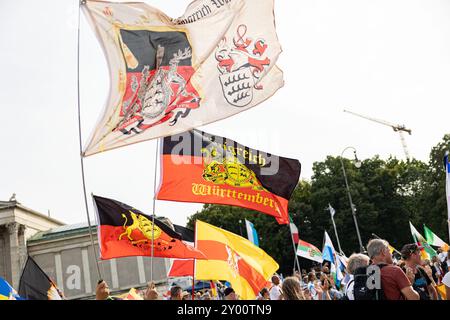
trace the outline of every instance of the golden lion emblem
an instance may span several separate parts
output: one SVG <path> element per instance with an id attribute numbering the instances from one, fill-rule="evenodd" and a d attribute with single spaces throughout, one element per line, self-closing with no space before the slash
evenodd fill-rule
<path id="1" fill-rule="evenodd" d="M 154 239 L 158 239 L 162 232 L 160 228 L 152 223 L 152 222 L 144 216 L 136 214 L 131 211 L 129 211 L 131 215 L 133 222 L 130 226 L 126 226 L 128 220 L 126 215 L 122 213 L 122 217 L 126 219 L 125 220 L 123 227 L 125 231 L 118 237 L 121 241 L 123 236 L 127 236 L 133 245 L 134 244 L 151 241 L 152 237 L 152 229 L 154 234 Z M 139 230 L 143 234 L 146 239 L 142 240 L 134 240 L 131 235 L 134 230 Z"/>
<path id="2" fill-rule="evenodd" d="M 202 176 L 204 180 L 218 184 L 225 184 L 236 187 L 249 187 L 255 190 L 261 191 L 266 190 L 258 180 L 254 172 L 240 162 L 236 156 L 227 157 L 220 162 L 214 149 L 212 152 L 203 147 L 202 153 L 206 154 L 205 161 L 205 167 Z"/>

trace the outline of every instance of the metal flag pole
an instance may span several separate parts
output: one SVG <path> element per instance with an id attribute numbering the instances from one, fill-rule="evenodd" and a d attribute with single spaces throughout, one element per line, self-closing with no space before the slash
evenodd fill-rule
<path id="1" fill-rule="evenodd" d="M 343 254 L 343 252 L 341 248 L 340 241 L 338 235 L 336 226 L 334 218 L 334 214 L 332 212 L 332 208 L 330 204 L 329 207 L 325 210 L 330 211 L 331 218 L 334 229 L 337 242 L 339 250 L 340 253 Z"/>
<path id="2" fill-rule="evenodd" d="M 385 240 L 374 233 L 372 233 L 372 237 L 373 236 L 378 239 Z M 395 252 L 401 256 L 401 252 L 400 252 L 393 247 L 391 246 L 394 250 Z"/>
<path id="3" fill-rule="evenodd" d="M 96 255 L 97 264 L 101 263 L 100 262 L 100 242 L 98 239 L 99 231 L 100 224 L 98 216 L 98 208 L 94 198 L 94 195 L 91 191 L 91 197 L 93 204 L 93 205 L 95 212 L 94 219 L 95 217 L 95 222 L 97 226 L 97 235 L 98 247 L 98 251 L 94 249 L 95 257 Z M 105 265 L 101 264 L 101 269 L 104 275 L 105 271 L 104 266 Z M 92 232 L 91 234 L 91 240 L 93 237 Z"/>
<path id="4" fill-rule="evenodd" d="M 88 204 L 85 179 L 84 162 L 82 143 L 82 138 L 81 119 L 80 86 L 80 33 L 81 11 L 81 6 L 85 4 L 84 0 L 79 1 L 78 14 L 77 39 L 77 99 L 78 119 L 79 143 L 80 157 L 81 171 L 83 192 L 84 196 L 85 208 L 88 224 L 90 237 L 97 269 L 98 276 L 99 280 L 102 279 L 99 266 L 92 233 L 92 229 L 90 220 Z"/>
<path id="5" fill-rule="evenodd" d="M 297 254 L 297 250 L 295 244 L 294 238 L 290 228 L 290 225 L 288 225 L 289 227 L 289 232 L 291 237 L 294 253 L 295 257 L 295 261 L 298 267 L 298 269 L 300 273 L 300 275 L 302 274 L 302 270 L 301 270 Z M 295 272 L 295 262 L 294 264 L 294 274 Z M 301 279 L 301 282 L 303 282 L 303 279 Z"/>
<path id="6" fill-rule="evenodd" d="M 196 264 L 196 259 L 194 258 L 193 262 L 193 266 L 192 283 L 192 300 L 195 300 L 195 282 Z M 195 221 L 194 230 L 194 243 L 196 249 L 197 247 L 197 221 Z"/>
<path id="7" fill-rule="evenodd" d="M 159 151 L 159 142 L 160 144 L 159 138 L 157 141 L 156 139 L 155 158 L 155 162 L 154 169 L 155 167 L 154 174 L 154 191 L 153 202 L 152 223 L 152 229 L 151 250 L 151 255 L 150 260 L 151 258 L 151 263 L 150 274 L 151 282 L 153 282 L 153 278 L 154 248 L 154 244 L 155 216 L 156 195 L 157 171 L 157 167 Z"/>
<path id="8" fill-rule="evenodd" d="M 342 169 L 344 177 L 345 183 L 346 188 L 350 205 L 354 222 L 357 233 L 360 249 L 360 253 L 363 253 L 365 250 L 364 246 L 363 246 L 359 229 L 356 216 L 356 208 L 353 202 L 350 190 L 347 176 L 343 160 L 343 155 L 345 151 L 349 149 L 353 149 L 354 151 L 355 159 L 356 163 L 359 163 L 359 167 L 361 165 L 356 155 L 356 149 L 353 147 L 348 147 L 342 151 L 340 159 Z"/>

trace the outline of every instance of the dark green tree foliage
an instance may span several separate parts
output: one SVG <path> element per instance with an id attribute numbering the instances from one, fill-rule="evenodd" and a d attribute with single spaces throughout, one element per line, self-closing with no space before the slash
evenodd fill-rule
<path id="1" fill-rule="evenodd" d="M 426 224 L 445 241 L 447 237 L 447 213 L 445 193 L 445 176 L 443 161 L 445 150 L 450 150 L 450 135 L 446 135 L 441 143 L 432 149 L 429 164 L 417 160 L 403 161 L 393 158 L 382 160 L 378 156 L 363 161 L 361 168 L 357 169 L 351 160 L 343 159 L 349 182 L 351 192 L 356 209 L 357 219 L 364 247 L 372 237 L 372 232 L 385 239 L 400 250 L 403 244 L 412 242 L 408 221 L 412 221 L 420 231 L 422 224 Z M 347 255 L 360 250 L 345 185 L 340 158 L 328 156 L 324 161 L 314 163 L 311 181 L 301 180 L 295 190 L 289 203 L 289 211 L 294 222 L 299 230 L 300 238 L 322 249 L 324 229 L 328 232 L 338 250 L 329 211 L 326 210 L 329 202 L 336 210 L 335 220 L 342 248 Z M 203 209 L 189 218 L 188 227 L 193 228 L 196 218 L 237 234 L 247 237 L 244 219 L 250 220 L 254 224 L 260 238 L 260 246 L 280 264 L 280 273 L 291 274 L 294 263 L 294 254 L 288 225 L 278 225 L 273 217 L 260 213 L 236 207 L 217 205 L 205 205 Z M 311 266 L 310 262 L 300 258 L 302 267 Z"/>
<path id="2" fill-rule="evenodd" d="M 446 241 L 448 233 L 447 214 L 447 208 L 445 188 L 445 173 L 443 159 L 446 151 L 450 151 L 450 133 L 444 136 L 443 140 L 432 149 L 430 156 L 427 175 L 424 182 L 425 186 L 425 191 L 421 196 L 420 201 L 422 213 L 423 213 L 421 222 L 426 224 L 432 230 L 445 241 Z"/>

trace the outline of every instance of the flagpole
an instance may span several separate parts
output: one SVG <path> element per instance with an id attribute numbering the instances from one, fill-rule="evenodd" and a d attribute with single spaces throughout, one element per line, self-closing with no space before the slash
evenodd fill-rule
<path id="1" fill-rule="evenodd" d="M 98 210 L 97 205 L 94 199 L 94 195 L 91 191 L 91 196 L 96 214 L 94 217 L 96 218 L 95 221 L 97 225 L 97 229 L 98 227 L 99 229 L 100 224 L 97 218 L 98 216 Z M 94 247 L 93 247 L 93 248 L 97 263 L 98 272 L 100 275 L 99 258 L 100 254 L 97 254 L 97 252 Z M 90 232 L 91 238 L 91 242 L 93 246 L 94 246 L 93 237 L 92 232 Z M 102 269 L 104 273 L 104 270 L 103 266 L 102 264 Z M 98 228 L 97 231 L 97 237 L 99 233 L 98 232 Z"/>
<path id="2" fill-rule="evenodd" d="M 192 300 L 195 300 L 195 276 L 193 273 L 192 280 L 192 294 L 191 292 L 192 296 Z"/>
<path id="3" fill-rule="evenodd" d="M 159 140 L 160 139 L 156 140 L 155 156 L 154 175 L 154 191 L 153 202 L 152 223 L 152 229 L 151 250 L 151 263 L 150 274 L 151 282 L 153 282 L 153 278 L 154 248 L 154 243 L 155 215 L 156 195 L 157 172 L 157 166 L 159 151 Z"/>
<path id="4" fill-rule="evenodd" d="M 81 169 L 82 183 L 84 198 L 85 206 L 85 210 L 87 217 L 88 224 L 90 237 L 97 269 L 97 272 L 99 280 L 102 279 L 99 266 L 94 244 L 90 219 L 89 212 L 87 196 L 86 185 L 85 180 L 84 161 L 82 143 L 81 115 L 80 89 L 80 33 L 81 11 L 81 5 L 85 5 L 85 0 L 80 0 L 78 10 L 78 15 L 77 38 L 77 99 L 78 119 L 79 143 L 80 159 Z"/>
<path id="5" fill-rule="evenodd" d="M 449 151 L 446 151 L 445 154 L 444 158 L 445 172 L 445 177 L 446 199 L 448 215 L 447 224 L 448 222 L 448 228 L 449 244 L 450 242 L 450 180 L 449 165 L 450 160 Z"/>
<path id="6" fill-rule="evenodd" d="M 336 237 L 339 250 L 339 251 L 342 255 L 343 252 L 341 248 L 339 239 L 336 226 L 335 224 L 334 217 L 332 217 L 332 221 Z"/>
<path id="7" fill-rule="evenodd" d="M 340 253 L 343 254 L 343 252 L 341 248 L 340 241 L 338 235 L 336 226 L 334 218 L 334 214 L 333 216 L 330 206 L 327 210 L 331 211 L 330 212 L 332 223 L 334 228 L 335 234 L 336 237 L 339 250 Z"/>
<path id="8" fill-rule="evenodd" d="M 293 235 L 292 234 L 290 227 L 290 225 L 288 225 L 289 227 L 289 232 L 291 236 L 292 243 L 295 257 L 295 261 L 298 267 L 299 273 L 300 271 L 300 276 L 302 273 L 302 271 L 299 262 L 297 254 L 297 252 Z M 294 274 L 295 272 L 295 262 L 294 264 Z M 301 282 L 303 283 L 303 280 L 301 276 Z"/>
<path id="9" fill-rule="evenodd" d="M 194 292 L 195 288 L 195 279 L 196 263 L 196 259 L 194 258 L 193 262 L 193 266 L 192 283 L 192 299 L 194 302 L 195 298 Z M 197 247 L 197 232 L 196 228 L 197 224 L 197 220 L 194 225 L 194 243 L 196 249 Z"/>
<path id="10" fill-rule="evenodd" d="M 372 237 L 373 236 L 378 239 L 383 239 L 374 233 L 372 233 Z M 390 246 L 394 249 L 394 251 L 400 255 L 401 255 L 401 252 L 400 252 L 393 247 L 394 246 Z"/>

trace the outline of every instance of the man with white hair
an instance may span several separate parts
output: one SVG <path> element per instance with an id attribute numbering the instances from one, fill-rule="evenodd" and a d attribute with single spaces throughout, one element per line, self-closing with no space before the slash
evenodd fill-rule
<path id="1" fill-rule="evenodd" d="M 377 265 L 380 267 L 381 281 L 381 285 L 385 300 L 419 300 L 420 298 L 419 294 L 414 290 L 410 281 L 401 268 L 393 265 L 392 256 L 389 249 L 389 244 L 387 241 L 380 239 L 374 239 L 369 241 L 367 248 L 367 253 L 371 260 L 373 265 Z"/>
<path id="2" fill-rule="evenodd" d="M 360 268 L 363 268 L 369 266 L 370 262 L 370 261 L 369 257 L 363 254 L 352 254 L 349 259 L 347 265 L 347 271 L 350 277 L 348 282 L 345 287 L 345 294 L 349 300 L 355 300 L 354 295 L 354 275 L 356 270 Z"/>

